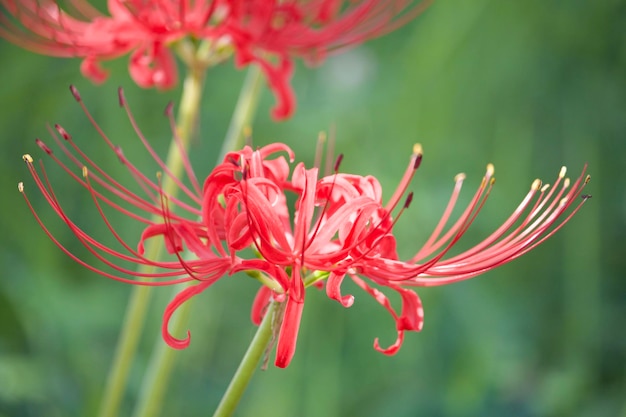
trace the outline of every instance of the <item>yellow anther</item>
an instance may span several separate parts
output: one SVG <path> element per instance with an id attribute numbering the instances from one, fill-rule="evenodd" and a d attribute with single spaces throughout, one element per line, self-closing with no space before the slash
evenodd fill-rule
<path id="1" fill-rule="evenodd" d="M 568 199 L 569 198 L 566 197 L 562 198 L 559 202 L 559 206 L 562 206 L 566 204 L 568 200 Z"/>
<path id="2" fill-rule="evenodd" d="M 31 163 L 33 163 L 33 158 L 28 154 L 24 154 L 22 157 L 23 161 L 30 164 Z"/>
<path id="3" fill-rule="evenodd" d="M 531 189 L 534 191 L 536 191 L 540 189 L 542 185 L 542 181 L 539 179 L 535 179 L 531 185 Z"/>
<path id="4" fill-rule="evenodd" d="M 24 191 L 24 187 L 23 182 L 19 182 L 18 185 L 18 191 L 21 193 L 25 192 Z"/>
<path id="5" fill-rule="evenodd" d="M 454 177 L 454 181 L 456 182 L 460 182 L 465 180 L 466 176 L 466 174 L 464 173 L 459 173 Z"/>
<path id="6" fill-rule="evenodd" d="M 562 178 L 566 175 L 567 168 L 564 166 L 562 166 L 559 174 L 559 177 Z"/>
<path id="7" fill-rule="evenodd" d="M 570 180 L 569 178 L 565 178 L 563 186 L 564 188 L 568 188 L 570 184 Z"/>
<path id="8" fill-rule="evenodd" d="M 82 176 L 85 178 L 87 178 L 89 174 L 88 173 L 88 168 L 85 166 L 83 166 L 82 169 Z"/>
<path id="9" fill-rule="evenodd" d="M 550 186 L 550 184 L 546 184 L 541 188 L 541 192 L 545 192 Z"/>
<path id="10" fill-rule="evenodd" d="M 416 155 L 423 155 L 423 149 L 421 144 L 417 143 L 413 145 L 413 154 Z"/>
<path id="11" fill-rule="evenodd" d="M 320 131 L 318 134 L 318 141 L 322 143 L 324 143 L 327 139 L 327 135 L 325 131 Z"/>
<path id="12" fill-rule="evenodd" d="M 495 168 L 493 164 L 491 163 L 489 163 L 486 168 L 486 176 L 490 177 L 493 176 L 494 172 L 495 172 Z"/>
<path id="13" fill-rule="evenodd" d="M 591 177 L 590 175 L 587 175 L 584 182 L 586 184 L 590 181 Z"/>

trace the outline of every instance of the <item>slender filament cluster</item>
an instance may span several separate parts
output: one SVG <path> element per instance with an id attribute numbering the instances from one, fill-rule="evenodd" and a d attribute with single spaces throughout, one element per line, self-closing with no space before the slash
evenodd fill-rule
<path id="1" fill-rule="evenodd" d="M 43 163 L 37 165 L 29 154 L 23 157 L 37 187 L 53 210 L 91 255 L 87 259 L 79 258 L 52 235 L 29 201 L 22 182 L 18 187 L 44 232 L 70 257 L 90 269 L 115 280 L 141 285 L 163 286 L 184 282 L 190 283 L 170 303 L 165 310 L 162 330 L 165 341 L 174 348 L 185 348 L 190 342 L 190 335 L 179 340 L 168 333 L 168 323 L 173 312 L 183 303 L 202 292 L 223 276 L 244 272 L 261 284 L 252 306 L 252 321 L 259 324 L 270 302 L 281 302 L 281 320 L 276 329 L 277 343 L 276 366 L 287 367 L 294 353 L 307 288 L 313 286 L 324 289 L 329 297 L 349 308 L 354 302 L 354 295 L 344 295 L 341 290 L 343 280 L 350 279 L 385 308 L 395 320 L 397 340 L 385 348 L 375 339 L 374 347 L 382 353 L 393 354 L 402 346 L 405 331 L 421 331 L 425 311 L 413 287 L 443 285 L 474 277 L 517 258 L 543 242 L 568 222 L 590 196 L 581 193 L 590 179 L 584 170 L 572 182 L 563 167 L 551 187 L 536 179 L 510 216 L 486 238 L 460 253 L 448 255 L 478 216 L 494 187 L 494 166 L 490 164 L 472 197 L 463 209 L 455 209 L 466 177 L 462 174 L 456 175 L 450 198 L 431 234 L 409 259 L 399 259 L 394 229 L 415 198 L 408 188 L 423 158 L 421 145 L 415 146 L 404 174 L 389 200 L 382 201 L 382 186 L 375 177 L 341 173 L 339 156 L 330 173 L 321 174 L 319 167 L 308 168 L 302 163 L 296 163 L 293 151 L 285 144 L 275 143 L 256 149 L 249 147 L 228 153 L 200 185 L 188 160 L 184 159 L 186 178 L 175 178 L 151 147 L 134 120 L 121 91 L 120 101 L 139 139 L 162 170 L 154 181 L 134 166 L 96 123 L 85 107 L 76 89 L 72 88 L 73 94 L 105 144 L 134 178 L 136 192 L 111 176 L 77 146 L 71 135 L 58 125 L 50 130 L 58 152 L 37 138 L 38 146 L 90 194 L 95 208 L 117 245 L 108 245 L 85 231 L 67 215 L 47 176 Z M 143 231 L 136 242 L 126 242 L 106 215 L 112 209 L 143 225 Z M 172 258 L 167 261 L 152 259 L 144 253 L 145 241 L 161 238 Z M 163 176 L 169 177 L 180 190 L 183 198 L 175 198 L 161 186 Z M 158 266 L 159 273 L 136 272 L 132 264 Z M 393 306 L 385 294 L 389 290 L 397 292 L 401 300 L 400 309 Z M 171 106 L 167 112 L 176 139 Z"/>

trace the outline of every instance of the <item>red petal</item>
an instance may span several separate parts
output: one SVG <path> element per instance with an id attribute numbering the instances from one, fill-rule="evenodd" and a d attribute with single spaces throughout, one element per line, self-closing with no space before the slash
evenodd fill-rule
<path id="1" fill-rule="evenodd" d="M 298 333 L 304 305 L 304 299 L 305 293 L 303 283 L 300 276 L 299 269 L 296 264 L 294 268 L 294 274 L 292 278 L 292 283 L 280 331 L 278 339 L 275 365 L 283 369 L 288 366 L 295 352 Z"/>
<path id="2" fill-rule="evenodd" d="M 175 310 L 185 302 L 203 291 L 215 282 L 220 277 L 217 277 L 211 280 L 202 282 L 186 288 L 176 295 L 172 301 L 168 305 L 164 313 L 162 325 L 162 336 L 166 343 L 171 347 L 175 349 L 185 349 L 190 343 L 191 334 L 189 330 L 187 332 L 187 337 L 183 339 L 179 339 L 173 336 L 169 333 L 168 326 L 170 320 Z"/>
<path id="3" fill-rule="evenodd" d="M 337 301 L 341 303 L 346 308 L 350 307 L 354 302 L 354 296 L 350 295 L 342 296 L 340 288 L 342 282 L 346 274 L 339 274 L 335 272 L 332 272 L 329 277 L 326 284 L 326 290 L 328 297 Z"/>
<path id="4" fill-rule="evenodd" d="M 272 292 L 268 287 L 262 286 L 257 293 L 254 300 L 252 307 L 251 314 L 251 318 L 252 322 L 256 325 L 260 325 L 263 318 L 266 312 L 267 306 L 271 300 Z"/>

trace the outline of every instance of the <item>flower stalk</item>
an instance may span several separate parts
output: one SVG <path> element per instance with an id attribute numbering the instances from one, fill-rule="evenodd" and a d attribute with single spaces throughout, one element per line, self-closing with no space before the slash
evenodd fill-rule
<path id="1" fill-rule="evenodd" d="M 149 286 L 138 285 L 133 288 L 126 311 L 113 361 L 106 384 L 98 416 L 103 417 L 113 417 L 118 415 L 119 408 L 125 389 L 132 361 L 135 354 L 145 319 L 152 291 Z M 179 177 L 183 171 L 186 156 L 183 152 L 187 149 L 196 122 L 198 117 L 206 69 L 198 58 L 195 65 L 190 66 L 183 84 L 183 89 L 178 117 L 177 128 L 178 141 L 172 139 L 169 149 L 166 164 L 171 171 L 174 177 Z M 164 240 L 154 239 L 146 243 L 145 254 L 150 259 L 159 259 L 164 249 Z M 161 183 L 164 193 L 173 196 L 177 194 L 177 187 L 171 176 L 163 176 Z M 137 269 L 142 273 L 153 273 L 157 268 L 153 265 L 142 265 Z M 158 214 L 152 217 L 155 222 L 162 220 Z"/>
<path id="2" fill-rule="evenodd" d="M 148 369 L 144 377 L 138 401 L 133 414 L 134 417 L 153 417 L 158 415 L 162 402 L 165 397 L 165 392 L 172 368 L 176 351 L 164 343 L 159 337 L 154 346 Z M 233 151 L 243 146 L 244 129 L 250 125 L 256 111 L 262 84 L 262 72 L 256 67 L 250 67 L 236 105 L 220 154 L 219 163 L 227 152 Z M 170 322 L 169 327 L 172 334 L 177 335 L 183 334 L 189 320 L 192 303 L 184 303 Z M 181 286 L 174 286 L 172 298 L 181 291 Z M 162 244 L 163 240 L 158 239 Z"/>
<path id="3" fill-rule="evenodd" d="M 280 303 L 273 301 L 268 306 L 264 317 L 235 374 L 222 398 L 218 407 L 212 417 L 228 417 L 232 415 L 235 410 L 257 367 L 261 358 L 267 350 L 270 341 L 274 332 L 273 326 L 276 321 L 276 314 L 280 314 Z"/>
<path id="4" fill-rule="evenodd" d="M 227 132 L 223 143 L 217 163 L 220 163 L 225 155 L 229 152 L 237 150 L 242 148 L 244 144 L 244 129 L 250 126 L 256 112 L 260 96 L 262 75 L 261 70 L 255 66 L 251 66 L 248 71 L 242 88 Z"/>

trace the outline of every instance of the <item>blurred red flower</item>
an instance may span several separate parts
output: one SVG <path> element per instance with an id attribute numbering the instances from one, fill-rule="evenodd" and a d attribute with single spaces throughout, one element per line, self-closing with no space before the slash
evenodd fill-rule
<path id="1" fill-rule="evenodd" d="M 382 203 L 382 187 L 375 177 L 339 173 L 339 158 L 331 175 L 321 175 L 317 167 L 306 169 L 303 163 L 294 164 L 294 154 L 285 144 L 276 143 L 254 150 L 247 145 L 243 150 L 229 153 L 200 186 L 188 161 L 184 160 L 188 180 L 174 178 L 138 128 L 120 91 L 120 99 L 141 141 L 163 170 L 180 188 L 183 198 L 174 198 L 138 170 L 99 128 L 85 108 L 77 91 L 73 89 L 74 94 L 100 135 L 135 179 L 143 197 L 116 181 L 78 148 L 70 135 L 58 124 L 52 132 L 59 148 L 70 162 L 70 167 L 39 139 L 38 145 L 91 194 L 96 209 L 119 246 L 115 248 L 89 235 L 66 214 L 43 169 L 37 170 L 30 155 L 23 156 L 37 185 L 56 213 L 89 251 L 108 268 L 94 266 L 75 255 L 52 236 L 29 202 L 21 182 L 19 188 L 45 232 L 67 254 L 90 269 L 110 278 L 135 284 L 160 286 L 183 282 L 191 283 L 172 300 L 165 311 L 162 330 L 165 341 L 174 348 L 186 348 L 191 338 L 177 339 L 168 333 L 168 323 L 173 312 L 183 303 L 206 289 L 223 276 L 243 271 L 262 283 L 252 307 L 252 321 L 258 325 L 271 301 L 281 303 L 282 321 L 277 331 L 276 365 L 285 368 L 293 358 L 307 286 L 325 287 L 328 297 L 349 308 L 354 302 L 353 295 L 342 295 L 341 285 L 346 275 L 385 308 L 396 321 L 397 340 L 383 349 L 375 339 L 374 348 L 388 355 L 396 353 L 402 344 L 405 331 L 420 331 L 423 324 L 423 306 L 413 287 L 449 284 L 476 276 L 515 259 L 540 244 L 563 226 L 590 196 L 580 194 L 590 178 L 583 172 L 571 185 L 563 167 L 552 187 L 535 180 L 524 198 L 508 219 L 489 236 L 474 246 L 453 256 L 446 255 L 466 232 L 486 202 L 494 183 L 494 168 L 490 164 L 476 192 L 457 219 L 451 219 L 465 176 L 457 175 L 450 200 L 432 234 L 412 258 L 403 261 L 397 256 L 394 227 L 414 196 L 406 191 L 422 159 L 421 146 L 415 146 L 405 173 L 389 201 Z M 105 214 L 110 208 L 146 225 L 136 250 L 123 240 Z M 172 258 L 168 261 L 149 260 L 144 253 L 145 240 L 162 238 Z M 124 264 L 157 265 L 163 272 L 147 274 L 128 268 Z M 401 298 L 401 310 L 395 310 L 383 290 L 397 291 Z M 295 206 L 288 205 L 290 194 L 295 196 Z M 71 164 L 82 170 L 82 176 L 75 173 Z M 155 214 L 163 220 L 155 222 L 149 218 Z M 168 114 L 174 127 L 171 106 Z"/>
<path id="2" fill-rule="evenodd" d="M 278 102 L 272 113 L 278 119 L 289 117 L 295 109 L 295 100 L 290 81 L 293 71 L 293 58 L 300 57 L 311 63 L 320 63 L 328 53 L 334 53 L 392 31 L 412 19 L 425 9 L 431 0 L 293 0 L 289 1 L 269 0 L 107 0 L 108 14 L 103 14 L 85 0 L 70 0 L 65 10 L 54 0 L 0 0 L 0 36 L 20 46 L 38 53 L 55 56 L 82 58 L 81 72 L 94 82 L 104 82 L 108 73 L 100 66 L 101 62 L 130 53 L 129 73 L 140 87 L 170 88 L 177 83 L 177 68 L 171 46 L 184 38 L 205 41 L 210 52 L 206 58 L 206 64 L 220 62 L 233 51 L 238 68 L 253 63 L 261 66 Z"/>

